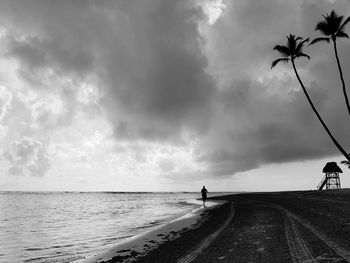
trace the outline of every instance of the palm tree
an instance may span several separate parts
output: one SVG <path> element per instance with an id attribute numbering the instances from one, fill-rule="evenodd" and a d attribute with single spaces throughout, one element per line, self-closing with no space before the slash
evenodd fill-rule
<path id="1" fill-rule="evenodd" d="M 320 42 L 326 41 L 328 44 L 332 39 L 336 59 L 339 72 L 342 85 L 343 92 L 347 108 L 350 117 L 350 107 L 349 100 L 346 89 L 342 70 L 339 59 L 337 48 L 336 40 L 339 38 L 349 38 L 349 36 L 343 31 L 347 23 L 350 22 L 350 16 L 343 21 L 344 16 L 339 16 L 333 9 L 330 14 L 324 15 L 323 14 L 324 20 L 318 22 L 315 28 L 316 31 L 320 31 L 323 37 L 316 38 L 312 41 L 311 41 L 310 45 Z"/>
<path id="2" fill-rule="evenodd" d="M 309 38 L 305 39 L 301 37 L 296 37 L 291 34 L 287 37 L 287 46 L 280 45 L 276 45 L 273 50 L 277 50 L 283 56 L 277 59 L 272 62 L 271 67 L 272 68 L 274 67 L 280 62 L 288 63 L 290 61 L 292 64 L 295 74 L 310 105 L 317 117 L 335 145 L 338 149 L 346 158 L 350 163 L 350 157 L 334 137 L 330 131 L 320 115 L 316 109 L 302 81 L 297 71 L 295 64 L 295 59 L 302 57 L 311 58 L 307 54 L 303 53 L 303 47 L 305 43 L 309 41 Z"/>
<path id="3" fill-rule="evenodd" d="M 350 170 L 350 161 L 346 160 L 341 161 L 341 165 L 342 164 L 346 165 Z M 348 155 L 350 156 L 350 152 Z"/>

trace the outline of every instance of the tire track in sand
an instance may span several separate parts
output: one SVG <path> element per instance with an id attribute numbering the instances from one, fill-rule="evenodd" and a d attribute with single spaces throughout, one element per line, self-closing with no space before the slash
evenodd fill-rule
<path id="1" fill-rule="evenodd" d="M 304 220 L 300 218 L 286 209 L 282 207 L 272 203 L 263 202 L 265 205 L 277 208 L 282 212 L 284 219 L 284 229 L 291 255 L 292 255 L 293 262 L 318 262 L 326 260 L 321 257 L 314 258 L 308 246 L 308 244 L 301 235 L 301 234 L 298 224 L 310 231 L 312 235 L 316 236 L 323 245 L 328 247 L 335 252 L 342 262 L 343 261 L 350 262 L 350 252 L 345 249 L 334 242 L 331 239 Z M 331 262 L 340 261 L 338 260 L 334 258 Z"/>
<path id="2" fill-rule="evenodd" d="M 296 224 L 294 219 L 293 219 L 282 211 L 281 211 L 284 215 L 283 214 L 284 224 L 284 228 L 285 234 L 292 258 L 292 262 L 297 262 L 314 261 L 312 254 L 301 236 L 298 228 Z"/>
<path id="3" fill-rule="evenodd" d="M 231 202 L 230 211 L 228 217 L 220 228 L 212 234 L 207 237 L 200 242 L 197 246 L 184 256 L 175 262 L 177 263 L 189 263 L 193 261 L 198 255 L 204 251 L 219 234 L 226 228 L 233 218 L 235 212 L 233 202 Z"/>
<path id="4" fill-rule="evenodd" d="M 288 210 L 278 205 L 272 203 L 256 201 L 264 206 L 272 207 L 280 211 L 283 218 L 283 229 L 291 257 L 293 262 L 350 262 L 350 252 L 345 249 L 333 241 L 327 236 L 318 230 L 313 226 Z M 231 203 L 230 214 L 222 226 L 215 232 L 206 238 L 186 255 L 178 260 L 177 263 L 190 263 L 211 244 L 214 239 L 225 229 L 233 218 L 234 212 L 233 202 Z M 314 253 L 315 246 L 322 249 L 321 251 L 330 253 Z"/>

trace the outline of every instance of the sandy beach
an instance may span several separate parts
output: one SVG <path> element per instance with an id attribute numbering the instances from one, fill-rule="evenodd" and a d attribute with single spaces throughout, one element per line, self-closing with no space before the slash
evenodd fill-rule
<path id="1" fill-rule="evenodd" d="M 205 219 L 196 227 L 189 229 L 183 229 L 176 233 L 176 238 L 164 237 L 164 242 L 146 253 L 140 253 L 130 250 L 123 256 L 116 254 L 111 260 L 99 262 L 194 262 L 199 263 L 208 262 L 350 262 L 350 189 L 344 189 L 339 191 L 306 191 L 240 194 L 216 197 L 211 199 L 229 201 L 224 204 L 211 209 L 203 210 L 201 216 Z"/>

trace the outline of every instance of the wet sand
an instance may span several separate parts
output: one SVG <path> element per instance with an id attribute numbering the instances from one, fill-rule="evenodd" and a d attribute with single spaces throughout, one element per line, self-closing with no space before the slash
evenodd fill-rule
<path id="1" fill-rule="evenodd" d="M 176 262 L 183 263 L 194 262 L 198 263 L 221 262 L 350 262 L 350 189 L 344 189 L 340 191 L 308 191 L 242 194 L 217 197 L 212 199 L 225 200 L 230 201 L 219 207 L 203 212 L 203 216 L 207 219 L 196 229 L 184 230 L 177 234 L 178 238 L 165 242 L 147 254 L 134 254 L 132 258 L 115 258 L 109 262 Z"/>
<path id="2" fill-rule="evenodd" d="M 218 219 L 217 212 L 210 211 L 229 201 L 221 200 L 213 200 L 207 202 L 205 208 L 202 206 L 189 212 L 182 216 L 173 220 L 166 224 L 157 227 L 151 230 L 136 236 L 131 237 L 127 241 L 111 247 L 101 252 L 83 259 L 73 262 L 76 263 L 90 263 L 113 262 L 134 262 L 135 258 L 139 258 L 147 254 L 157 248 L 160 244 L 167 243 L 176 239 L 184 234 L 188 235 L 191 230 L 199 228 L 210 217 Z M 208 232 L 204 232 L 200 235 L 206 240 L 209 236 L 205 237 Z M 214 238 L 214 236 L 210 236 L 210 240 Z M 213 227 L 217 233 L 217 228 Z M 227 223 L 230 220 L 226 219 Z M 211 216 L 215 214 L 215 217 Z"/>

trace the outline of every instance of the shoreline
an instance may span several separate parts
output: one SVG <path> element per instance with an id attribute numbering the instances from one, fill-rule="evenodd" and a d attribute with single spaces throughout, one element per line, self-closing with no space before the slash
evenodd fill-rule
<path id="1" fill-rule="evenodd" d="M 211 209 L 206 209 L 204 214 L 201 216 L 205 219 L 196 227 L 180 232 L 178 238 L 170 240 L 160 244 L 158 247 L 144 255 L 137 257 L 135 261 L 130 261 L 131 262 L 148 263 L 155 262 L 186 262 L 185 258 L 195 249 L 198 249 L 202 242 L 209 237 L 217 232 L 227 219 L 231 210 L 231 202 L 225 202 L 220 205 L 216 206 Z M 111 260 L 107 263 L 126 262 L 130 262 L 126 261 Z"/>
<path id="2" fill-rule="evenodd" d="M 217 196 L 207 199 L 211 201 L 223 200 L 227 202 L 206 210 L 199 214 L 204 220 L 194 228 L 182 228 L 171 236 L 163 236 L 163 241 L 151 248 L 140 253 L 129 251 L 130 255 L 126 257 L 121 254 L 116 254 L 110 259 L 98 262 L 112 263 L 121 262 L 154 263 L 160 262 L 195 263 L 252 262 L 350 262 L 350 188 L 341 190 L 317 191 L 269 192 L 251 193 Z M 205 240 L 209 240 L 205 245 L 205 249 L 197 250 Z M 230 208 L 234 204 L 234 216 L 230 218 Z M 209 238 L 215 234 L 214 238 Z"/>
<path id="3" fill-rule="evenodd" d="M 199 207 L 184 215 L 174 219 L 167 223 L 144 233 L 134 236 L 122 243 L 114 246 L 96 255 L 90 256 L 88 258 L 75 261 L 71 263 L 88 263 L 111 262 L 133 262 L 136 258 L 146 255 L 157 248 L 161 244 L 168 242 L 177 238 L 184 232 L 194 228 L 198 228 L 206 219 L 206 213 L 215 207 L 220 206 L 228 201 L 212 200 L 207 202 L 207 208 Z"/>

